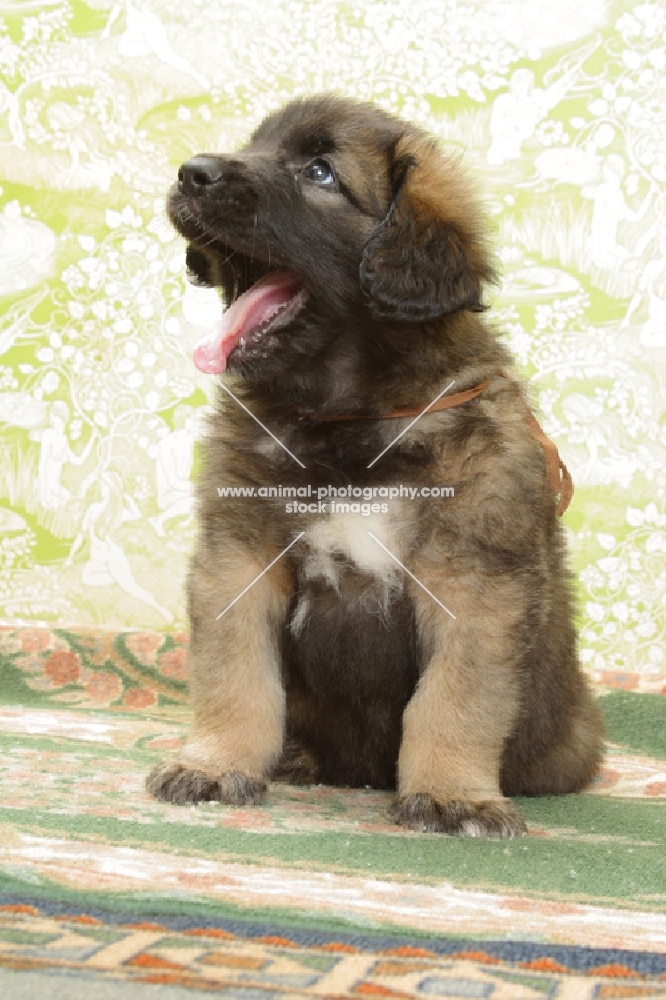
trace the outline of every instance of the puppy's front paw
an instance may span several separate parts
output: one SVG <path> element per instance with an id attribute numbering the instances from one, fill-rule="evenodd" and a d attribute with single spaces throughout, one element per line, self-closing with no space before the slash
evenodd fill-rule
<path id="1" fill-rule="evenodd" d="M 153 768 L 146 782 L 146 787 L 151 794 L 158 799 L 180 805 L 196 803 L 202 801 L 218 801 L 224 804 L 236 806 L 259 803 L 265 795 L 266 783 L 248 777 L 240 772 L 229 772 L 218 777 L 213 777 L 203 771 L 187 767 L 177 763 L 165 762 Z"/>
<path id="2" fill-rule="evenodd" d="M 393 816 L 398 824 L 421 832 L 434 832 L 475 837 L 508 838 L 525 835 L 527 831 L 526 824 L 510 799 L 502 799 L 478 802 L 456 800 L 440 803 L 428 794 L 421 793 L 403 797 L 397 802 Z"/>

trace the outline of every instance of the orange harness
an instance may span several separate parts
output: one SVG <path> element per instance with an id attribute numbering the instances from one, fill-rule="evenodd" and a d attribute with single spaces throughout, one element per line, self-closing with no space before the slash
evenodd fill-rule
<path id="1" fill-rule="evenodd" d="M 546 463 L 546 479 L 552 494 L 559 497 L 556 508 L 556 513 L 559 517 L 565 512 L 571 501 L 574 490 L 572 478 L 553 441 L 547 437 L 526 402 L 521 396 L 525 412 L 524 414 L 528 429 L 533 439 L 540 444 L 544 452 Z M 301 415 L 324 422 L 384 419 L 408 417 L 439 412 L 465 403 L 480 395 L 490 383 L 491 378 L 486 378 L 483 382 L 467 390 L 448 396 L 444 396 L 425 409 L 421 406 L 398 408 L 387 413 L 375 416 L 354 414 L 328 415 L 316 418 L 309 414 Z M 500 377 L 508 379 L 507 375 L 502 372 L 497 372 Z"/>

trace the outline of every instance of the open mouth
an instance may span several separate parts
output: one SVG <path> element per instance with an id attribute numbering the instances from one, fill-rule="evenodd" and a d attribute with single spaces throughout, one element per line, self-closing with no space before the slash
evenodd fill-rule
<path id="1" fill-rule="evenodd" d="M 254 284 L 231 304 L 224 313 L 221 321 L 211 335 L 197 345 L 194 351 L 194 363 L 201 371 L 208 374 L 220 374 L 233 364 L 267 357 L 278 345 L 277 332 L 287 326 L 300 311 L 305 302 L 306 295 L 301 278 L 296 272 L 286 270 L 271 272 Z"/>

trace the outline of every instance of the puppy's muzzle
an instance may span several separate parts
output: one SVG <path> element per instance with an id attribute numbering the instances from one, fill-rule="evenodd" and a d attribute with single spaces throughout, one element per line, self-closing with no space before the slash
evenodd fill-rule
<path id="1" fill-rule="evenodd" d="M 182 165 L 178 172 L 178 187 L 180 192 L 187 196 L 195 196 L 205 193 L 211 188 L 219 184 L 225 179 L 224 162 L 221 157 L 206 155 L 196 155 Z"/>

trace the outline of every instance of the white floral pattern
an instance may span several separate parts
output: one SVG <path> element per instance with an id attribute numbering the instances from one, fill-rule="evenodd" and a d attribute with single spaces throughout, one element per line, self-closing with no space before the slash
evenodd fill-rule
<path id="1" fill-rule="evenodd" d="M 534 405 L 573 473 L 578 492 L 566 517 L 579 584 L 583 661 L 601 684 L 653 691 L 664 690 L 665 490 L 664 360 L 666 353 L 666 155 L 664 6 L 660 2 L 483 0 L 344 2 L 279 0 L 177 5 L 161 0 L 19 0 L 0 9 L 0 422 L 0 619 L 101 624 L 113 627 L 161 627 L 184 622 L 183 577 L 193 538 L 191 483 L 197 427 L 213 386 L 191 363 L 191 348 L 220 308 L 214 293 L 185 287 L 183 246 L 166 223 L 163 198 L 180 162 L 195 151 L 234 148 L 266 112 L 297 94 L 328 90 L 374 101 L 433 130 L 451 150 L 460 150 L 485 191 L 505 273 L 493 312 L 531 386 Z"/>

